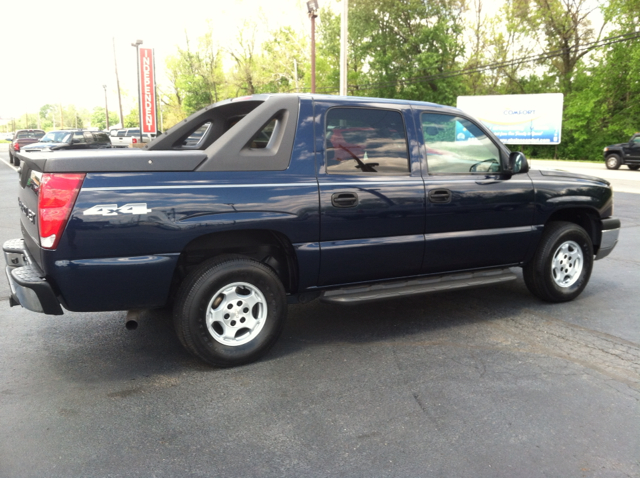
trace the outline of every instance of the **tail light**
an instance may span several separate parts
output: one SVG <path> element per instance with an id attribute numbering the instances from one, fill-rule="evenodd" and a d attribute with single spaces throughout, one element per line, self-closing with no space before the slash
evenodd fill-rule
<path id="1" fill-rule="evenodd" d="M 137 138 L 133 137 L 132 139 L 132 143 L 135 144 L 138 142 Z"/>
<path id="2" fill-rule="evenodd" d="M 19 152 L 20 150 L 20 146 L 18 142 L 16 142 L 12 145 L 14 150 L 15 151 Z"/>
<path id="3" fill-rule="evenodd" d="M 65 228 L 82 184 L 86 174 L 64 174 L 44 173 L 42 177 L 39 189 L 38 202 L 38 215 L 40 242 L 41 247 L 45 249 L 55 249 Z"/>

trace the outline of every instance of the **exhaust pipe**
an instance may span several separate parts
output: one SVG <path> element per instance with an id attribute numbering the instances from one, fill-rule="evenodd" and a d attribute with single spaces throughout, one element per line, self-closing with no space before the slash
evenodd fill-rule
<path id="1" fill-rule="evenodd" d="M 125 328 L 128 330 L 133 330 L 137 329 L 138 325 L 138 320 L 142 314 L 142 310 L 136 310 L 129 310 L 126 315 L 125 322 Z"/>

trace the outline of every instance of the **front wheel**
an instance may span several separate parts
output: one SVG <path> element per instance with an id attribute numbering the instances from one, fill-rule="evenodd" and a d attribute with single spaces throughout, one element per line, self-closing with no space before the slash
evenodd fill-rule
<path id="1" fill-rule="evenodd" d="M 214 366 L 225 367 L 240 365 L 257 360 L 271 348 L 281 333 L 287 315 L 287 307 L 284 287 L 273 270 L 261 263 L 242 256 L 225 256 L 207 261 L 187 277 L 180 288 L 174 308 L 174 323 L 178 337 L 185 348 L 197 357 Z"/>
<path id="2" fill-rule="evenodd" d="M 532 260 L 523 267 L 523 276 L 526 284 L 531 293 L 542 300 L 555 303 L 573 300 L 583 291 L 589 280 L 593 265 L 593 249 L 591 238 L 582 227 L 570 222 L 552 222 L 546 226 L 539 246 Z"/>
<path id="3" fill-rule="evenodd" d="M 621 161 L 619 156 L 615 154 L 612 154 L 607 156 L 605 160 L 606 164 L 607 169 L 618 169 L 621 165 Z"/>

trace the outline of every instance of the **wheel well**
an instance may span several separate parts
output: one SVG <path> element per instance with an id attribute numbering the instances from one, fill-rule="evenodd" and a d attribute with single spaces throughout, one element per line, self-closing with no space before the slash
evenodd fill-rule
<path id="1" fill-rule="evenodd" d="M 232 231 L 209 234 L 199 237 L 188 244 L 181 253 L 174 274 L 171 293 L 172 297 L 185 277 L 201 263 L 211 258 L 226 254 L 239 254 L 263 263 L 273 269 L 280 279 L 286 291 L 290 293 L 296 291 L 298 282 L 298 267 L 295 252 L 287 237 L 275 231 L 263 230 L 245 230 L 241 231 Z"/>
<path id="2" fill-rule="evenodd" d="M 555 221 L 563 221 L 575 223 L 584 229 L 590 237 L 594 248 L 594 254 L 598 250 L 601 240 L 601 232 L 599 215 L 594 211 L 576 208 L 570 208 L 554 212 L 550 217 L 547 222 L 548 223 Z"/>

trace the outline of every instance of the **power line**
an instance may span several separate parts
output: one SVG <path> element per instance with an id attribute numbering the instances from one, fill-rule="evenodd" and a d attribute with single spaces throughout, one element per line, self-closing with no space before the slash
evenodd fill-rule
<path id="1" fill-rule="evenodd" d="M 561 56 L 567 52 L 575 51 L 577 53 L 587 52 L 595 49 L 614 44 L 634 40 L 640 38 L 640 32 L 632 32 L 586 43 L 579 47 L 572 47 L 552 50 L 536 55 L 532 55 L 516 59 L 495 62 L 470 68 L 432 75 L 428 75 L 412 77 L 405 79 L 399 79 L 393 82 L 349 86 L 349 90 L 354 91 L 397 86 L 399 84 L 408 84 L 421 83 L 436 80 L 450 78 L 467 74 L 479 73 L 484 71 L 513 66 L 540 61 Z M 333 92 L 336 88 L 321 88 L 315 90 L 318 92 Z M 308 90 L 308 88 L 302 88 L 302 90 Z"/>

